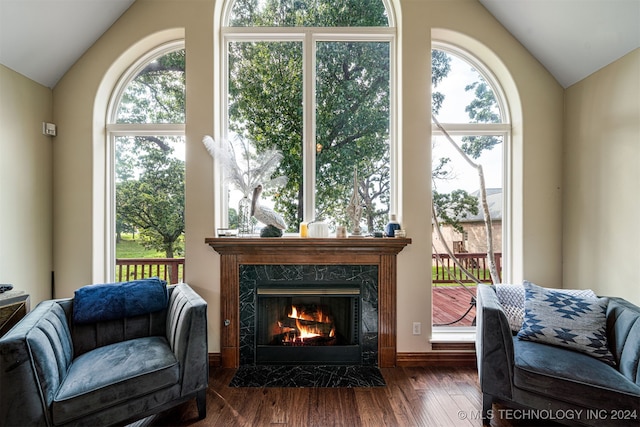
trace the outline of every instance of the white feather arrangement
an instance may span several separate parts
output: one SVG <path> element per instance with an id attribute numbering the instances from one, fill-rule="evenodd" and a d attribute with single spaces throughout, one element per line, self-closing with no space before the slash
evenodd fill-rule
<path id="1" fill-rule="evenodd" d="M 280 151 L 272 147 L 259 154 L 255 152 L 255 148 L 240 137 L 238 147 L 227 141 L 217 141 L 208 135 L 203 138 L 203 143 L 211 155 L 222 166 L 227 181 L 233 185 L 246 196 L 250 196 L 255 188 L 262 183 L 264 189 L 285 186 L 288 180 L 287 176 L 279 176 L 275 178 L 271 178 L 283 157 Z M 239 159 L 236 150 L 241 151 Z"/>

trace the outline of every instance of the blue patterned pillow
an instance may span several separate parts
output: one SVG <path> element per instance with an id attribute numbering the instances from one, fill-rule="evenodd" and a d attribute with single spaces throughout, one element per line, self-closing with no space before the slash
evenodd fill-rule
<path id="1" fill-rule="evenodd" d="M 523 283 L 525 291 L 525 313 L 523 325 L 517 335 L 522 340 L 541 342 L 564 347 L 588 354 L 610 365 L 615 367 L 615 360 L 608 346 L 606 334 L 606 314 L 608 299 L 604 298 L 585 298 L 541 287 L 526 281 Z"/>

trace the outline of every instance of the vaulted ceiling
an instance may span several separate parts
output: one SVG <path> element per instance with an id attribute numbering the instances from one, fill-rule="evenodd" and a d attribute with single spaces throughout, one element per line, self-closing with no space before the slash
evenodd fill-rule
<path id="1" fill-rule="evenodd" d="M 532 53 L 565 89 L 640 46 L 640 0 L 478 0 Z M 105 31 L 126 11 L 135 0 L 0 0 L 0 63 L 45 86 L 53 88 L 60 78 Z"/>

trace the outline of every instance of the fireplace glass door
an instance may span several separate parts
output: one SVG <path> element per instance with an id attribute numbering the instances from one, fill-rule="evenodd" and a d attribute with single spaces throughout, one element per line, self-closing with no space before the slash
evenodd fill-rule
<path id="1" fill-rule="evenodd" d="M 280 286 L 261 286 L 257 287 L 256 332 L 256 364 L 358 364 L 361 359 L 360 333 L 361 327 L 360 316 L 360 289 L 352 286 L 339 286 L 317 287 L 300 285 Z"/>

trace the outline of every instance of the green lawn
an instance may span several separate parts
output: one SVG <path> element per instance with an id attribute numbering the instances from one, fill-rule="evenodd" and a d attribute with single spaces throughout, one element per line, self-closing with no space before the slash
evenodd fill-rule
<path id="1" fill-rule="evenodd" d="M 146 249 L 136 240 L 134 240 L 132 234 L 123 234 L 120 242 L 116 244 L 116 258 L 165 258 L 165 253 L 153 250 Z"/>

